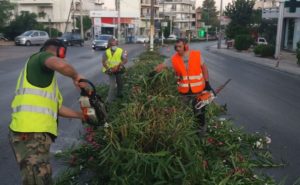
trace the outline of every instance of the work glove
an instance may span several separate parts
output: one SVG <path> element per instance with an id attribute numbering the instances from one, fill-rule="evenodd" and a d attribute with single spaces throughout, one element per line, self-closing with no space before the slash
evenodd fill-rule
<path id="1" fill-rule="evenodd" d="M 104 72 L 108 75 L 112 75 L 113 73 L 112 69 L 108 69 Z"/>
<path id="2" fill-rule="evenodd" d="M 124 65 L 120 64 L 118 68 L 118 72 L 122 74 L 122 73 L 126 72 L 124 71 L 126 70 Z"/>
<path id="3" fill-rule="evenodd" d="M 116 67 L 111 68 L 112 73 L 117 73 L 119 69 L 119 66 L 114 66 Z"/>

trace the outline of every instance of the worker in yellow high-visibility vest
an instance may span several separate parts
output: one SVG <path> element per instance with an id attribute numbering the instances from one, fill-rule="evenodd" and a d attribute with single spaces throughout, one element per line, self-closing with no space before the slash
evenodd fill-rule
<path id="1" fill-rule="evenodd" d="M 108 75 L 109 79 L 109 86 L 110 86 L 107 99 L 106 101 L 107 103 L 111 103 L 116 97 L 122 97 L 122 89 L 123 87 L 122 76 L 125 70 L 124 66 L 127 62 L 127 52 L 122 49 L 119 47 L 117 47 L 118 42 L 115 38 L 111 38 L 108 42 L 108 48 L 103 56 L 102 61 L 103 66 L 102 71 Z"/>
<path id="2" fill-rule="evenodd" d="M 66 63 L 64 59 L 66 52 L 66 48 L 59 40 L 53 39 L 48 39 L 39 52 L 30 56 L 19 76 L 17 84 L 14 98 L 11 105 L 12 109 L 12 119 L 9 127 L 10 131 L 9 139 L 15 154 L 16 159 L 20 167 L 22 180 L 22 185 L 48 185 L 52 184 L 51 169 L 49 158 L 49 150 L 51 144 L 57 136 L 57 124 L 58 116 L 70 118 L 82 119 L 82 113 L 63 106 L 62 103 L 63 99 L 59 90 L 56 78 L 55 71 L 72 79 L 76 88 L 83 85 L 78 83 L 82 77 L 70 64 Z"/>

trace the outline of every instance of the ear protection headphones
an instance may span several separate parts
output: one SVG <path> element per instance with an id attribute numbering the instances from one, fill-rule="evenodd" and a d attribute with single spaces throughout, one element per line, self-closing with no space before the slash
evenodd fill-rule
<path id="1" fill-rule="evenodd" d="M 188 51 L 189 49 L 188 43 L 186 39 L 181 38 L 177 40 L 176 43 L 178 43 L 182 42 L 184 45 L 184 51 Z M 177 50 L 177 48 L 175 44 L 174 48 L 176 52 Z"/>
<path id="2" fill-rule="evenodd" d="M 57 48 L 56 52 L 56 56 L 60 58 L 65 58 L 67 49 L 63 43 L 63 42 L 57 39 L 50 39 L 46 41 L 40 50 L 40 52 L 45 51 L 48 46 L 53 45 L 51 46 L 56 46 Z"/>

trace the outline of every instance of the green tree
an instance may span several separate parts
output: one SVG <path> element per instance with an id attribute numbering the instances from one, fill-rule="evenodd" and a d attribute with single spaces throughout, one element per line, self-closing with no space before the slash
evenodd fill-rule
<path id="1" fill-rule="evenodd" d="M 83 31 L 85 32 L 89 29 L 91 28 L 92 24 L 92 22 L 89 16 L 83 16 Z M 76 27 L 80 28 L 81 24 L 80 26 L 80 17 L 75 18 L 77 19 L 76 22 Z"/>
<path id="2" fill-rule="evenodd" d="M 8 21 L 9 19 L 12 15 L 12 11 L 10 11 L 14 9 L 14 4 L 11 3 L 7 0 L 3 0 L 1 1 L 0 2 L 0 32 L 1 32 L 5 31 L 3 30 L 7 23 L 7 19 Z"/>
<path id="3" fill-rule="evenodd" d="M 237 35 L 245 34 L 250 33 L 251 24 L 253 21 L 253 7 L 255 3 L 255 0 L 235 0 L 237 1 L 233 1 L 233 3 L 229 3 L 226 7 L 224 14 L 227 16 L 231 19 L 231 23 L 227 26 L 226 33 L 227 37 L 232 38 L 233 38 Z"/>
<path id="4" fill-rule="evenodd" d="M 163 30 L 163 32 L 164 38 L 168 38 L 170 34 L 170 21 L 168 20 L 164 20 L 161 22 L 167 22 L 167 27 L 162 27 L 161 25 L 159 33 L 159 37 L 161 37 L 161 30 Z"/>
<path id="5" fill-rule="evenodd" d="M 218 27 L 219 23 L 218 16 L 218 11 L 216 10 L 215 1 L 213 0 L 204 0 L 202 6 L 201 11 L 202 9 L 202 20 L 200 20 L 206 24 L 204 25 L 210 25 L 213 27 L 210 29 L 215 30 L 215 27 Z"/>
<path id="6" fill-rule="evenodd" d="M 16 36 L 19 35 L 25 31 L 35 29 L 43 29 L 43 25 L 37 22 L 36 17 L 37 19 L 37 15 L 35 13 L 31 13 L 26 11 L 22 11 L 20 15 L 16 16 L 15 20 L 11 21 L 10 25 L 7 28 L 6 26 L 5 32 L 8 37 L 12 39 Z"/>

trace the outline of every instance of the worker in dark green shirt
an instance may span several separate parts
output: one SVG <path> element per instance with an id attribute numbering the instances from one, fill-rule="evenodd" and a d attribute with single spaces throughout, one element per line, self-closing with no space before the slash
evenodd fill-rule
<path id="1" fill-rule="evenodd" d="M 9 139 L 15 154 L 16 159 L 20 167 L 22 180 L 23 185 L 52 185 L 51 169 L 49 157 L 50 146 L 57 135 L 57 124 L 58 116 L 70 118 L 83 119 L 82 112 L 73 110 L 62 105 L 62 97 L 58 87 L 55 72 L 56 71 L 63 75 L 72 79 L 76 87 L 84 87 L 78 82 L 82 77 L 73 67 L 64 60 L 66 49 L 60 41 L 55 39 L 49 39 L 44 45 L 39 52 L 29 57 L 24 67 L 19 76 L 14 98 L 11 105 L 12 109 L 12 117 L 10 125 L 10 134 Z"/>

